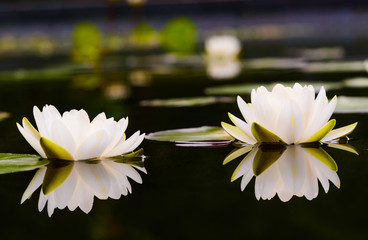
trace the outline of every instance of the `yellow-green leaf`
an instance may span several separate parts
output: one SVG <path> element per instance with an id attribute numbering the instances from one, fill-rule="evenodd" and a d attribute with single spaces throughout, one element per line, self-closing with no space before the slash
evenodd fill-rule
<path id="1" fill-rule="evenodd" d="M 314 142 L 319 141 L 327 135 L 334 127 L 336 123 L 336 121 L 337 120 L 333 119 L 328 122 L 321 128 L 307 139 L 304 143 Z"/>
<path id="2" fill-rule="evenodd" d="M 252 150 L 252 147 L 253 149 L 254 145 L 247 145 L 247 146 L 233 150 L 232 152 L 227 155 L 223 162 L 223 166 L 224 165 L 233 160 L 239 157 L 240 156 L 245 154 Z"/>
<path id="3" fill-rule="evenodd" d="M 36 139 L 40 139 L 40 135 L 39 133 L 33 126 L 29 121 L 28 119 L 24 117 L 22 120 L 22 124 L 24 128 L 30 130 L 32 134 Z"/>
<path id="4" fill-rule="evenodd" d="M 40 144 L 46 155 L 48 159 L 56 159 L 69 160 L 73 160 L 73 159 L 69 152 L 67 151 L 62 147 L 43 137 L 41 137 L 40 140 Z"/>
<path id="5" fill-rule="evenodd" d="M 258 150 L 254 158 L 253 165 L 253 172 L 255 176 L 259 176 L 260 175 L 265 171 L 281 157 L 283 153 L 286 149 L 286 145 L 261 145 Z"/>
<path id="6" fill-rule="evenodd" d="M 54 161 L 47 165 L 47 169 L 43 180 L 42 189 L 42 190 L 45 196 L 46 195 L 50 193 L 58 187 L 66 180 L 70 173 L 73 167 L 74 163 L 69 161 Z"/>
<path id="7" fill-rule="evenodd" d="M 251 126 L 251 131 L 253 135 L 259 143 L 275 144 L 286 144 L 280 137 L 263 127 L 259 124 L 255 122 L 253 122 Z"/>
<path id="8" fill-rule="evenodd" d="M 319 160 L 324 164 L 331 170 L 336 172 L 338 169 L 337 165 L 333 158 L 325 151 L 321 148 L 303 148 L 308 151 L 308 153 L 312 155 L 314 157 Z"/>
<path id="9" fill-rule="evenodd" d="M 357 155 L 359 155 L 359 154 L 355 147 L 349 144 L 332 143 L 327 143 L 328 146 L 333 148 L 338 149 L 345 151 L 347 151 L 353 153 Z"/>

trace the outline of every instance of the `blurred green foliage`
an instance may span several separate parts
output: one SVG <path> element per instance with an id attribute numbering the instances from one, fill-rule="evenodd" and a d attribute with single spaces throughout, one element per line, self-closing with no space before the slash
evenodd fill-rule
<path id="1" fill-rule="evenodd" d="M 171 53 L 179 55 L 187 55 L 192 53 L 195 49 L 197 31 L 195 25 L 191 19 L 184 17 L 178 17 L 169 21 L 164 27 L 161 32 L 161 45 L 164 50 Z"/>
<path id="2" fill-rule="evenodd" d="M 131 42 L 140 47 L 150 46 L 155 45 L 158 41 L 158 37 L 156 31 L 149 24 L 141 22 L 134 29 L 132 33 L 130 38 Z"/>
<path id="3" fill-rule="evenodd" d="M 73 50 L 72 52 L 73 60 L 77 62 L 83 63 L 96 64 L 100 57 L 101 52 L 100 41 L 101 43 L 100 37 L 100 33 L 98 29 L 94 25 L 90 23 L 78 23 L 75 27 L 73 31 Z"/>

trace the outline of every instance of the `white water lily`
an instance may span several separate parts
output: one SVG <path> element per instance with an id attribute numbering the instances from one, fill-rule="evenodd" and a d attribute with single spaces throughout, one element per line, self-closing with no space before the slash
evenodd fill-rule
<path id="1" fill-rule="evenodd" d="M 239 40 L 235 37 L 230 35 L 221 35 L 217 36 L 213 36 L 205 40 L 205 48 L 207 56 L 209 60 L 225 60 L 229 61 L 231 60 L 235 60 L 239 54 L 241 50 L 241 44 Z"/>
<path id="2" fill-rule="evenodd" d="M 237 102 L 245 121 L 242 120 L 229 113 L 229 117 L 235 126 L 222 122 L 223 128 L 236 139 L 249 144 L 262 143 L 274 143 L 293 144 L 306 143 L 320 141 L 325 142 L 348 135 L 355 129 L 357 123 L 333 130 L 336 120 L 329 120 L 334 111 L 337 101 L 336 96 L 329 102 L 326 96 L 325 88 L 321 88 L 317 97 L 315 97 L 315 89 L 310 85 L 304 87 L 297 83 L 292 87 L 286 87 L 281 84 L 277 84 L 270 92 L 264 86 L 252 90 L 251 97 L 251 103 L 247 103 L 238 95 Z"/>
<path id="3" fill-rule="evenodd" d="M 54 166 L 50 165 L 46 167 L 41 167 L 36 173 L 23 195 L 21 200 L 21 204 L 27 199 L 42 185 L 42 189 L 39 196 L 38 209 L 41 212 L 47 204 L 48 215 L 51 216 L 56 208 L 63 209 L 67 207 L 70 211 L 74 211 L 78 207 L 86 213 L 90 212 L 92 208 L 95 195 L 98 199 L 108 199 L 106 198 L 118 199 L 123 195 L 125 196 L 133 191 L 129 182 L 128 177 L 138 183 L 142 183 L 142 178 L 136 169 L 146 173 L 145 168 L 123 163 L 119 163 L 111 160 L 90 163 L 85 161 L 70 162 L 61 166 Z"/>
<path id="4" fill-rule="evenodd" d="M 239 149 L 232 153 L 224 160 L 224 164 L 250 151 L 238 166 L 234 172 L 231 181 L 241 178 L 241 190 L 244 190 L 251 180 L 255 175 L 255 185 L 254 190 L 257 199 L 271 199 L 277 194 L 281 201 L 289 201 L 294 195 L 300 197 L 304 196 L 309 200 L 316 198 L 319 192 L 318 180 L 327 194 L 330 180 L 336 187 L 340 188 L 340 180 L 336 172 L 337 166 L 334 160 L 321 148 L 304 148 L 299 145 L 292 145 L 288 146 L 281 152 L 277 150 L 272 151 L 268 150 L 263 152 L 261 148 L 249 146 Z"/>
<path id="5" fill-rule="evenodd" d="M 128 123 L 128 118 L 123 118 L 116 122 L 113 118 L 106 118 L 105 113 L 101 113 L 95 117 L 91 122 L 88 115 L 85 110 L 76 110 L 66 111 L 61 115 L 57 109 L 51 105 L 46 105 L 41 112 L 35 105 L 33 111 L 38 131 L 30 123 L 27 118 L 23 118 L 22 125 L 17 123 L 18 129 L 31 146 L 44 158 L 70 160 L 81 160 L 116 156 L 133 151 L 143 140 L 145 134 L 140 134 L 140 131 L 135 132 L 130 138 L 126 139 L 125 133 Z"/>

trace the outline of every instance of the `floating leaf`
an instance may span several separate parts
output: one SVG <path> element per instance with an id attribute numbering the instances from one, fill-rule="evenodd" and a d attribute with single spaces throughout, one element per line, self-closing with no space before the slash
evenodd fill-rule
<path id="1" fill-rule="evenodd" d="M 141 107 L 142 106 L 157 107 L 187 107 L 200 106 L 204 106 L 222 102 L 235 102 L 235 98 L 225 97 L 194 97 L 192 98 L 179 98 L 167 99 L 163 99 L 145 100 L 140 102 Z"/>
<path id="2" fill-rule="evenodd" d="M 353 97 L 339 96 L 338 98 L 337 105 L 335 111 L 335 113 L 368 113 L 368 97 Z"/>
<path id="3" fill-rule="evenodd" d="M 251 59 L 244 62 L 244 66 L 247 68 L 254 69 L 299 69 L 303 68 L 306 64 L 301 58 L 259 58 L 255 59 Z"/>
<path id="4" fill-rule="evenodd" d="M 366 68 L 363 61 L 340 61 L 338 62 L 317 62 L 309 63 L 303 69 L 304 72 L 311 73 L 324 73 L 337 72 L 335 73 L 344 72 L 366 72 Z"/>
<path id="5" fill-rule="evenodd" d="M 234 140 L 232 137 L 221 128 L 220 127 L 202 126 L 204 127 L 193 128 L 177 129 L 173 130 L 161 131 L 149 134 L 146 137 L 146 139 L 158 141 L 179 142 L 196 142 L 203 141 L 201 142 L 208 141 L 228 141 L 230 142 Z"/>
<path id="6" fill-rule="evenodd" d="M 368 78 L 358 77 L 360 78 L 352 78 L 344 80 L 344 86 L 351 88 L 368 88 Z"/>
<path id="7" fill-rule="evenodd" d="M 28 171 L 36 169 L 40 167 L 48 164 L 50 162 L 46 159 L 43 159 L 39 156 L 37 155 L 23 154 L 1 153 L 0 154 L 0 174 L 12 173 L 17 172 Z"/>

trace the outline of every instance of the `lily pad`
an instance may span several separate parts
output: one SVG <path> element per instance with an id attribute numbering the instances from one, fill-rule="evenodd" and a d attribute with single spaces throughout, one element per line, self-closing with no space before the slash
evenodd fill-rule
<path id="1" fill-rule="evenodd" d="M 235 102 L 235 98 L 229 97 L 194 97 L 192 98 L 179 98 L 167 99 L 163 99 L 145 100 L 140 102 L 141 107 L 142 106 L 155 107 L 187 107 L 200 106 L 204 106 L 222 102 Z"/>
<path id="2" fill-rule="evenodd" d="M 39 155 L 20 154 L 4 153 L 0 153 L 0 174 L 4 174 L 11 173 L 27 171 L 33 170 L 38 168 L 46 165 L 50 162 L 46 159 L 42 159 Z"/>
<path id="3" fill-rule="evenodd" d="M 244 66 L 247 68 L 252 69 L 299 69 L 303 68 L 306 64 L 301 58 L 259 58 L 255 59 L 251 59 L 244 62 Z"/>
<path id="4" fill-rule="evenodd" d="M 308 63 L 304 69 L 303 67 L 303 71 L 309 73 L 332 73 L 337 72 L 335 73 L 344 72 L 366 72 L 366 67 L 364 62 L 362 61 L 337 61 L 335 62 L 318 62 Z"/>
<path id="5" fill-rule="evenodd" d="M 146 139 L 158 141 L 177 142 L 177 143 L 188 142 L 199 142 L 214 141 L 212 142 L 219 141 L 228 141 L 229 143 L 235 139 L 232 137 L 221 128 L 220 127 L 206 126 L 194 128 L 177 129 L 173 130 L 161 131 L 149 134 L 146 137 Z"/>
<path id="6" fill-rule="evenodd" d="M 368 78 L 360 77 L 358 78 L 351 78 L 344 80 L 344 86 L 351 88 L 368 88 Z"/>
<path id="7" fill-rule="evenodd" d="M 368 113 L 368 97 L 353 97 L 339 96 L 338 98 L 337 105 L 335 111 L 335 113 Z"/>

